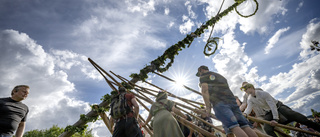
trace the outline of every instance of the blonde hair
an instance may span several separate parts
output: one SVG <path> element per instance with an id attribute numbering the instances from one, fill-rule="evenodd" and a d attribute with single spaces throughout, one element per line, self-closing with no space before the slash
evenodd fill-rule
<path id="1" fill-rule="evenodd" d="M 14 87 L 11 93 L 12 96 L 14 91 L 17 92 L 19 88 L 24 87 L 28 89 L 29 89 L 31 88 L 27 85 L 18 85 Z"/>

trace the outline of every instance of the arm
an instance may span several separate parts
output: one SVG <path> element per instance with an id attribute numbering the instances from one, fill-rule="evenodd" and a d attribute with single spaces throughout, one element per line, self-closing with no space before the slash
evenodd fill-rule
<path id="1" fill-rule="evenodd" d="M 246 109 L 245 109 L 244 113 L 248 115 L 249 114 L 251 113 L 253 106 L 252 102 L 249 100 L 248 99 L 247 104 L 248 104 Z"/>
<path id="2" fill-rule="evenodd" d="M 113 129 L 114 124 L 114 120 L 111 116 L 110 121 L 111 134 L 113 134 L 113 133 L 114 127 Z"/>
<path id="3" fill-rule="evenodd" d="M 138 106 L 137 102 L 135 98 L 132 98 L 131 101 L 134 107 L 134 116 L 137 120 L 138 119 L 139 113 L 139 104 Z"/>
<path id="4" fill-rule="evenodd" d="M 202 83 L 201 86 L 202 95 L 206 106 L 206 111 L 207 115 L 210 115 L 211 111 L 211 107 L 210 98 L 208 97 L 210 97 L 208 89 L 208 84 L 206 83 Z"/>
<path id="5" fill-rule="evenodd" d="M 246 92 L 245 95 L 243 97 L 243 102 L 240 107 L 240 109 L 242 112 L 246 109 L 247 105 L 248 95 Z"/>
<path id="6" fill-rule="evenodd" d="M 188 137 L 192 137 L 193 131 L 194 133 L 193 129 L 190 128 L 189 130 L 190 130 Z"/>
<path id="7" fill-rule="evenodd" d="M 265 100 L 270 109 L 272 113 L 273 119 L 275 120 L 279 120 L 279 117 L 277 108 L 275 99 L 268 93 L 267 92 L 263 92 L 262 96 Z"/>
<path id="8" fill-rule="evenodd" d="M 151 113 L 149 111 L 149 114 L 144 124 L 142 124 L 142 126 L 146 126 L 151 119 L 152 117 Z"/>
<path id="9" fill-rule="evenodd" d="M 20 122 L 17 129 L 15 136 L 18 137 L 22 137 L 25 129 L 25 122 Z"/>

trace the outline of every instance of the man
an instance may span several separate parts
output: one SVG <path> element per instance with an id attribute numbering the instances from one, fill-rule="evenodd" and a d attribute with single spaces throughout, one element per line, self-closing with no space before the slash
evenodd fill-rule
<path id="1" fill-rule="evenodd" d="M 233 94 L 229 88 L 227 81 L 223 76 L 217 73 L 209 71 L 208 66 L 199 66 L 196 76 L 200 77 L 200 83 L 202 94 L 206 107 L 206 112 L 208 116 L 211 112 L 211 104 L 216 116 L 223 124 L 227 128 L 233 133 L 237 136 L 242 137 L 246 137 L 248 136 L 253 137 L 257 137 L 256 133 L 250 128 L 245 118 L 239 108 L 236 102 L 235 98 Z"/>
<path id="2" fill-rule="evenodd" d="M 113 127 L 113 123 L 117 123 L 116 124 L 114 128 L 113 137 L 142 137 L 142 133 L 140 127 L 139 129 L 137 120 L 139 115 L 139 106 L 134 95 L 130 93 L 126 93 L 126 89 L 122 87 L 120 87 L 119 90 L 119 94 L 124 94 L 126 101 L 126 102 L 131 109 L 125 116 L 121 117 L 122 118 L 115 119 L 111 117 L 111 127 Z"/>
<path id="3" fill-rule="evenodd" d="M 254 106 L 262 108 L 266 113 L 264 117 L 264 120 L 269 120 L 271 125 L 267 124 L 264 124 L 264 129 L 267 134 L 274 137 L 278 137 L 277 136 L 274 132 L 274 127 L 278 122 L 285 125 L 293 121 L 306 125 L 310 128 L 312 128 L 315 130 L 320 131 L 320 125 L 317 124 L 307 119 L 307 117 L 293 110 L 279 101 L 275 99 L 268 93 L 264 91 L 260 90 L 256 90 L 252 84 L 248 83 L 243 85 L 245 86 L 241 87 L 243 88 L 245 92 L 249 94 L 248 103 L 247 101 L 248 105 L 244 112 L 245 114 L 249 114 Z"/>
<path id="4" fill-rule="evenodd" d="M 11 93 L 11 97 L 4 98 L 0 98 L 0 137 L 11 137 L 14 133 L 15 130 L 16 132 L 15 136 L 18 137 L 22 137 L 24 132 L 26 119 L 27 119 L 27 115 L 29 111 L 27 106 L 21 102 L 22 100 L 26 99 L 29 93 L 29 86 L 25 85 L 19 85 L 14 87 Z"/>

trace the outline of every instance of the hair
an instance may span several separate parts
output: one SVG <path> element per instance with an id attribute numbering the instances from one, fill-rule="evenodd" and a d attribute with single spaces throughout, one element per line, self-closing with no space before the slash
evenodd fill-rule
<path id="1" fill-rule="evenodd" d="M 248 82 L 243 82 L 242 85 L 243 86 L 246 84 L 248 84 Z"/>
<path id="2" fill-rule="evenodd" d="M 14 87 L 11 93 L 12 96 L 13 94 L 13 92 L 16 92 L 20 89 L 18 88 L 24 87 L 28 89 L 29 89 L 31 88 L 27 85 L 18 85 Z"/>
<path id="3" fill-rule="evenodd" d="M 126 88 L 123 87 L 119 87 L 118 91 L 119 89 L 119 93 L 121 93 L 126 92 Z"/>
<path id="4" fill-rule="evenodd" d="M 245 85 L 249 88 L 251 88 L 255 89 L 254 85 L 249 83 L 248 83 Z"/>

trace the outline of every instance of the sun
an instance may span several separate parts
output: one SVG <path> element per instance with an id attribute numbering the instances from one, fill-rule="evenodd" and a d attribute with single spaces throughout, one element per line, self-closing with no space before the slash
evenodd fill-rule
<path id="1" fill-rule="evenodd" d="M 180 71 L 178 72 L 180 73 L 173 73 L 172 75 L 172 79 L 176 82 L 172 82 L 171 89 L 176 92 L 180 92 L 184 91 L 185 92 L 186 90 L 184 86 L 186 86 L 191 83 L 188 82 L 190 81 L 188 76 Z"/>

